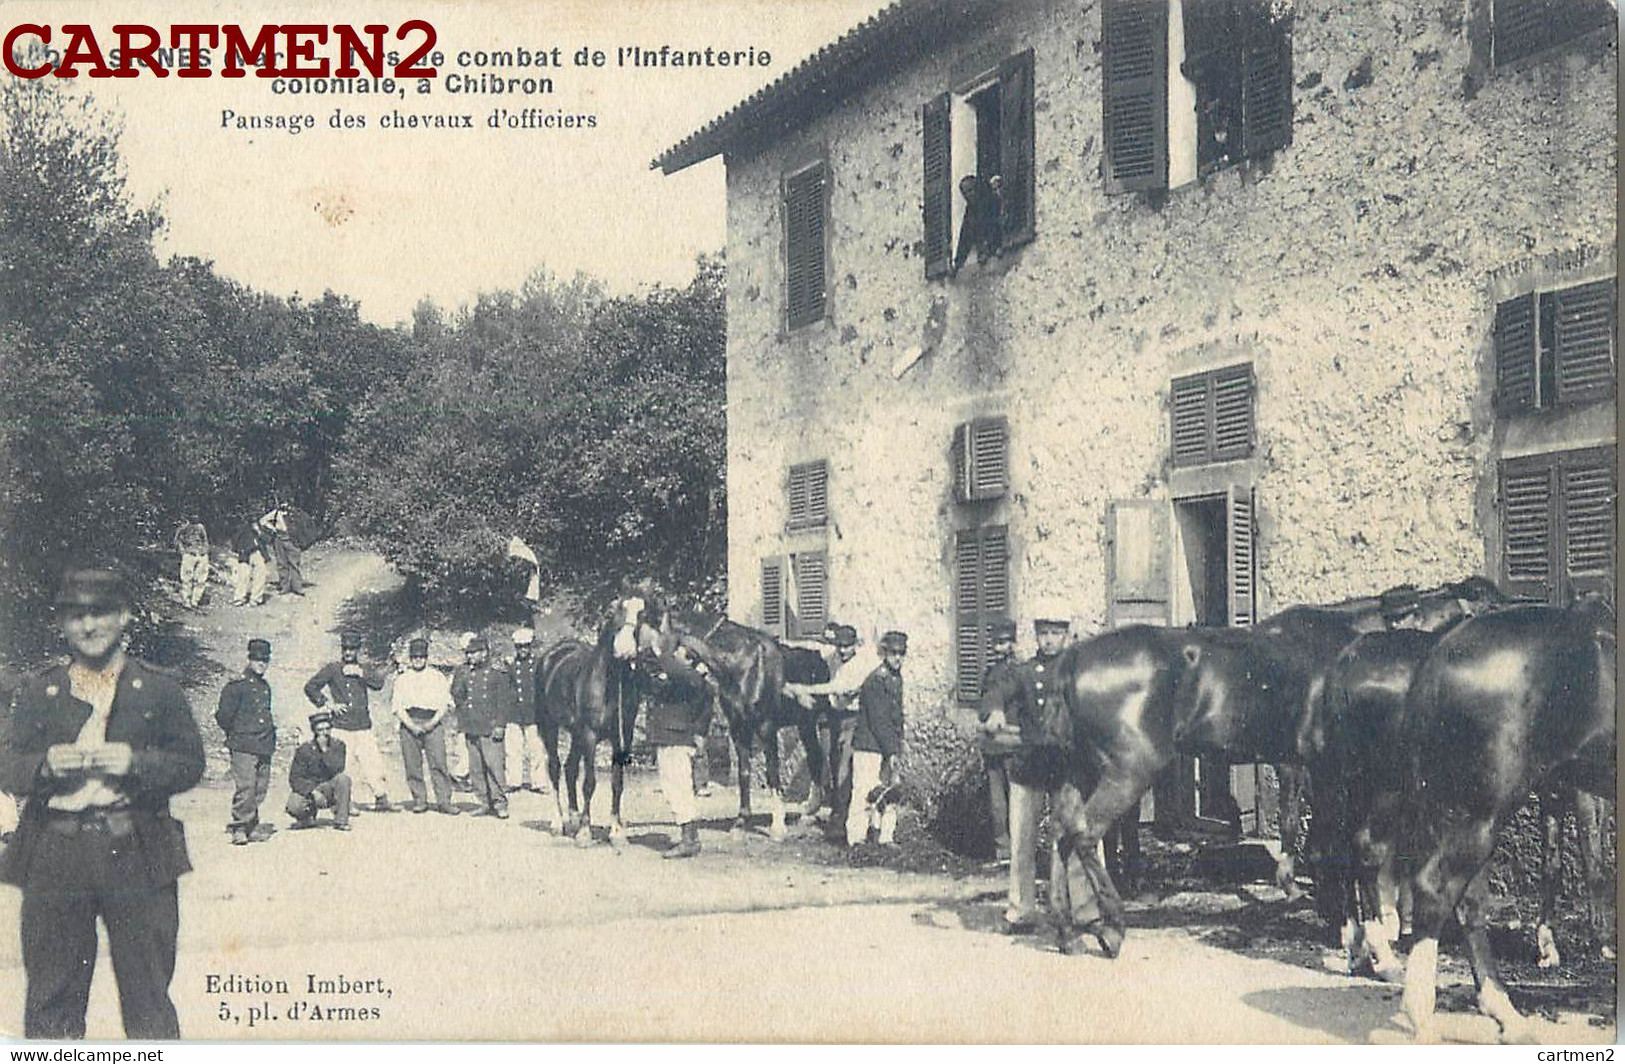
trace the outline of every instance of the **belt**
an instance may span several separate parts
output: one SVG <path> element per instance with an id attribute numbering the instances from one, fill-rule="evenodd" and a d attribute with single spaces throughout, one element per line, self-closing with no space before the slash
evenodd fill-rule
<path id="1" fill-rule="evenodd" d="M 135 817 L 130 811 L 119 809 L 97 809 L 73 812 L 49 810 L 45 818 L 45 829 L 62 835 L 101 834 L 111 837 L 126 837 L 135 832 Z"/>

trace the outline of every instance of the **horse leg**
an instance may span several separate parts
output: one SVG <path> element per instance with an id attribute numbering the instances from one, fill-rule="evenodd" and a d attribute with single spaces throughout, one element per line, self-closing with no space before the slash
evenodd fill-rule
<path id="1" fill-rule="evenodd" d="M 1487 862 L 1493 850 L 1493 820 L 1488 817 L 1448 820 L 1436 826 L 1437 839 L 1418 863 L 1414 883 L 1416 940 L 1406 967 L 1402 1003 L 1418 1042 L 1436 1042 L 1436 990 L 1438 942 L 1444 924 L 1466 893 L 1471 882 Z M 1477 947 L 1471 945 L 1476 979 L 1481 982 L 1480 1000 L 1484 1000 Z M 1483 952 L 1488 953 L 1487 934 L 1483 940 Z"/>
<path id="2" fill-rule="evenodd" d="M 1279 818 L 1280 854 L 1276 862 L 1275 883 L 1286 895 L 1286 900 L 1293 901 L 1301 897 L 1303 892 L 1296 882 L 1296 864 L 1297 852 L 1301 844 L 1301 810 L 1307 775 L 1302 766 L 1279 763 L 1276 767 L 1279 786 Z"/>
<path id="3" fill-rule="evenodd" d="M 1610 941 L 1612 928 L 1604 920 L 1603 903 L 1610 885 L 1608 868 L 1604 865 L 1602 854 L 1603 829 L 1606 818 L 1606 803 L 1604 799 L 1581 789 L 1574 794 L 1574 802 L 1584 875 L 1587 886 L 1587 917 L 1592 938 L 1601 957 L 1609 962 L 1615 959 L 1615 951 Z"/>
<path id="4" fill-rule="evenodd" d="M 582 817 L 580 825 L 575 835 L 576 846 L 586 847 L 593 843 L 591 814 L 593 798 L 596 790 L 596 753 L 597 743 L 596 736 L 589 735 L 583 745 Z"/>
<path id="5" fill-rule="evenodd" d="M 739 811 L 735 822 L 731 827 L 731 832 L 742 833 L 747 829 L 751 813 L 751 764 L 752 760 L 751 735 L 742 725 L 734 733 L 734 742 L 737 758 L 739 801 Z"/>
<path id="6" fill-rule="evenodd" d="M 807 763 L 810 781 L 807 799 L 801 810 L 801 819 L 810 821 L 821 809 L 824 803 L 824 791 L 827 762 L 816 718 L 805 718 L 797 727 Z"/>
<path id="7" fill-rule="evenodd" d="M 1478 995 L 1478 1010 L 1497 1022 L 1502 1043 L 1529 1043 L 1533 1039 L 1527 1020 L 1513 1006 L 1500 978 L 1497 964 L 1489 943 L 1487 909 L 1489 897 L 1486 862 L 1469 881 L 1457 912 L 1458 920 L 1465 932 Z"/>
<path id="8" fill-rule="evenodd" d="M 1556 944 L 1553 929 L 1562 873 L 1562 823 L 1565 804 L 1557 791 L 1542 792 L 1538 799 L 1539 815 L 1542 826 L 1542 882 L 1541 913 L 1536 934 L 1539 969 L 1552 969 L 1561 966 L 1561 957 Z"/>
<path id="9" fill-rule="evenodd" d="M 1086 801 L 1074 784 L 1062 785 L 1051 807 L 1057 843 L 1056 862 L 1050 873 L 1051 904 L 1063 953 L 1076 928 L 1094 935 L 1106 957 L 1116 957 L 1124 938 L 1126 925 L 1122 902 L 1104 866 L 1100 843 L 1111 826 L 1137 801 L 1150 782 L 1151 774 L 1136 777 L 1115 768 L 1108 769 Z"/>
<path id="10" fill-rule="evenodd" d="M 766 729 L 763 739 L 766 761 L 766 773 L 771 816 L 769 834 L 772 841 L 783 842 L 787 836 L 785 807 L 783 797 L 779 742 L 779 733 L 770 723 Z"/>
<path id="11" fill-rule="evenodd" d="M 561 772 L 561 763 L 558 751 L 558 725 L 542 725 L 541 733 L 546 753 L 547 772 L 554 795 L 557 820 L 547 826 L 551 830 L 563 835 L 566 816 L 565 809 L 565 799 L 560 786 Z"/>
<path id="12" fill-rule="evenodd" d="M 621 754 L 617 753 L 612 756 L 612 815 L 609 837 L 610 845 L 618 847 L 627 842 L 627 833 L 622 820 L 621 808 L 625 779 L 625 764 Z"/>
<path id="13" fill-rule="evenodd" d="M 565 779 L 567 792 L 568 816 L 562 820 L 561 834 L 575 835 L 579 828 L 580 820 L 580 807 L 578 801 L 578 784 L 581 762 L 581 745 L 576 736 L 572 733 L 569 753 L 565 770 Z"/>

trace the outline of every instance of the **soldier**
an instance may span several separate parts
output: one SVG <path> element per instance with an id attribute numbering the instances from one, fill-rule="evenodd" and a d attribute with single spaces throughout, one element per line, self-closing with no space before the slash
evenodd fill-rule
<path id="1" fill-rule="evenodd" d="M 852 791 L 845 820 L 848 847 L 865 842 L 869 828 L 878 828 L 878 842 L 884 846 L 893 844 L 897 816 L 896 805 L 878 800 L 881 793 L 898 782 L 904 727 L 901 668 L 907 652 L 907 634 L 890 630 L 880 639 L 881 664 L 864 680 L 858 692 L 858 709 L 852 741 Z"/>
<path id="2" fill-rule="evenodd" d="M 510 718 L 505 726 L 505 776 L 508 792 L 518 792 L 528 773 L 527 789 L 540 792 L 545 769 L 545 757 L 536 720 L 537 698 L 537 662 L 533 655 L 534 632 L 529 628 L 518 628 L 512 635 L 515 653 L 510 672 L 513 690 Z"/>
<path id="3" fill-rule="evenodd" d="M 807 685 L 785 684 L 785 692 L 807 709 L 813 709 L 820 697 L 828 697 L 831 715 L 830 734 L 831 749 L 829 759 L 831 779 L 830 801 L 832 820 L 837 825 L 850 812 L 852 795 L 849 785 L 852 779 L 853 748 L 852 740 L 856 726 L 857 695 L 862 684 L 881 664 L 880 657 L 867 645 L 860 643 L 855 626 L 842 624 L 835 627 L 831 634 L 836 656 L 833 675 L 829 682 Z M 863 796 L 858 794 L 859 809 L 863 807 Z"/>
<path id="4" fill-rule="evenodd" d="M 503 743 L 505 722 L 511 718 L 512 680 L 489 662 L 489 644 L 483 634 L 476 634 L 466 647 L 467 664 L 453 679 L 452 692 L 467 744 L 470 780 L 475 796 L 484 803 L 484 810 L 473 815 L 489 815 L 504 819 L 509 817 L 504 771 Z"/>
<path id="5" fill-rule="evenodd" d="M 684 647 L 661 653 L 649 685 L 650 701 L 648 739 L 655 748 L 661 790 L 672 808 L 681 840 L 662 855 L 666 859 L 693 857 L 700 853 L 693 771 L 696 754 L 695 739 L 707 732 L 714 712 L 715 691 L 705 663 L 695 660 Z"/>
<path id="6" fill-rule="evenodd" d="M 266 545 L 255 523 L 246 521 L 232 539 L 231 546 L 235 559 L 235 567 L 233 573 L 233 603 L 240 606 L 263 604 L 266 599 L 269 577 L 268 560 L 266 556 Z"/>
<path id="7" fill-rule="evenodd" d="M 1033 930 L 1037 925 L 1035 850 L 1037 827 L 1046 798 L 1052 799 L 1065 781 L 1070 730 L 1060 692 L 1053 685 L 1053 663 L 1066 644 L 1071 624 L 1059 608 L 1045 606 L 1033 621 L 1038 651 L 1033 659 L 1007 668 L 984 695 L 981 713 L 988 734 L 1016 727 L 1019 745 L 1008 762 L 1010 846 L 1009 907 L 1004 916 L 1006 932 L 1017 933 Z"/>
<path id="8" fill-rule="evenodd" d="M 341 634 L 341 660 L 324 665 L 304 686 L 306 697 L 318 709 L 327 706 L 329 693 L 333 701 L 332 721 L 334 729 L 342 733 L 355 757 L 356 774 L 372 794 L 374 807 L 379 812 L 394 811 L 388 797 L 382 756 L 373 733 L 369 705 L 369 692 L 384 687 L 384 676 L 381 670 L 364 666 L 360 661 L 361 637 L 359 633 L 347 630 Z"/>
<path id="9" fill-rule="evenodd" d="M 994 837 L 996 861 L 1005 862 L 1010 859 L 1009 797 L 1008 761 L 1012 748 L 1008 732 L 1001 733 L 989 731 L 984 728 L 978 742 L 989 785 L 989 808 Z M 1004 674 L 1012 667 L 1016 638 L 1016 625 L 1010 621 L 1000 621 L 989 625 L 990 659 L 982 684 L 984 694 L 1002 682 Z M 984 700 L 979 716 L 985 727 L 990 706 Z"/>
<path id="10" fill-rule="evenodd" d="M 297 748 L 289 773 L 290 794 L 285 810 L 294 818 L 293 829 L 314 828 L 318 809 L 333 808 L 335 829 L 344 832 L 350 831 L 349 819 L 352 812 L 350 776 L 346 773 L 347 753 L 345 743 L 333 736 L 334 715 L 321 710 L 308 718 L 312 738 Z"/>
<path id="11" fill-rule="evenodd" d="M 400 742 L 405 776 L 412 796 L 411 812 L 418 815 L 428 810 L 423 763 L 427 761 L 437 809 L 443 814 L 458 815 L 459 811 L 452 801 L 452 786 L 447 770 L 444 722 L 453 702 L 448 679 L 437 669 L 428 667 L 428 640 L 415 637 L 409 642 L 407 667 L 397 675 L 392 691 L 392 709 L 401 722 Z"/>
<path id="12" fill-rule="evenodd" d="M 187 521 L 180 525 L 174 537 L 174 544 L 180 554 L 179 582 L 183 605 L 191 609 L 200 608 L 209 576 L 209 542 L 207 530 L 201 522 Z"/>
<path id="13" fill-rule="evenodd" d="M 259 811 L 268 791 L 272 758 L 276 745 L 276 730 L 272 707 L 272 691 L 264 677 L 271 655 L 271 645 L 266 639 L 256 638 L 248 641 L 246 666 L 243 675 L 226 684 L 220 694 L 215 720 L 224 733 L 235 787 L 228 826 L 233 845 L 245 845 L 254 839 L 254 833 L 259 823 Z"/>
<path id="14" fill-rule="evenodd" d="M 0 880 L 21 887 L 20 940 L 25 977 L 24 1036 L 37 1039 L 83 1038 L 97 947 L 97 918 L 106 925 L 126 1037 L 139 1040 L 177 1039 L 181 1032 L 168 988 L 174 972 L 179 917 L 176 880 L 191 868 L 181 826 L 170 814 L 169 797 L 193 788 L 204 772 L 204 748 L 185 696 L 175 680 L 126 654 L 122 643 L 132 615 L 123 582 L 110 568 L 77 567 L 66 572 L 56 603 L 72 659 L 31 680 L 20 690 L 9 741 L 0 753 L 0 788 L 28 798 L 17 837 L 0 856 Z"/>

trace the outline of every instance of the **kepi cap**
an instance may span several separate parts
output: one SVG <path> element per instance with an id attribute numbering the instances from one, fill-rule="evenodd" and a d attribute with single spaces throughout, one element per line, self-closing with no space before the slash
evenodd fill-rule
<path id="1" fill-rule="evenodd" d="M 96 567 L 78 567 L 65 571 L 55 602 L 58 607 L 76 607 L 90 609 L 118 609 L 129 605 L 128 591 L 121 576 L 110 568 Z"/>
<path id="2" fill-rule="evenodd" d="M 424 638 L 415 638 L 409 641 L 408 650 L 408 656 L 411 658 L 425 658 L 428 656 L 429 646 L 428 640 Z"/>
<path id="3" fill-rule="evenodd" d="M 331 725 L 333 721 L 333 713 L 324 710 L 310 714 L 308 718 L 308 724 L 313 731 L 318 725 L 326 724 Z"/>
<path id="4" fill-rule="evenodd" d="M 269 641 L 262 638 L 253 638 L 247 642 L 247 658 L 252 661 L 270 661 L 272 648 Z"/>
<path id="5" fill-rule="evenodd" d="M 838 625 L 833 635 L 832 641 L 836 647 L 843 648 L 856 646 L 858 639 L 856 628 L 850 625 Z"/>
<path id="6" fill-rule="evenodd" d="M 512 642 L 517 646 L 527 646 L 534 643 L 535 635 L 534 631 L 527 627 L 522 627 L 515 630 L 512 635 Z"/>
<path id="7" fill-rule="evenodd" d="M 884 633 L 880 640 L 880 649 L 884 652 L 896 652 L 907 653 L 908 637 L 906 633 L 900 631 L 892 630 Z"/>
<path id="8" fill-rule="evenodd" d="M 340 641 L 342 649 L 360 649 L 362 645 L 362 639 L 360 633 L 353 631 L 344 631 L 341 635 Z"/>
<path id="9" fill-rule="evenodd" d="M 1006 620 L 993 622 L 988 625 L 988 636 L 991 641 L 1014 641 L 1017 637 L 1017 627 L 1015 622 Z"/>
<path id="10" fill-rule="evenodd" d="M 479 650 L 489 650 L 489 645 L 487 639 L 483 634 L 476 633 L 469 639 L 465 641 L 464 649 L 466 653 Z"/>

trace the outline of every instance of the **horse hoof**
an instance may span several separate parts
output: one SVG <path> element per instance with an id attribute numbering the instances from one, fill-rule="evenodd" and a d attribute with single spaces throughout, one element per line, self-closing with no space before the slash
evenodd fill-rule
<path id="1" fill-rule="evenodd" d="M 744 836 L 747 831 L 747 821 L 743 818 L 738 818 L 730 825 L 729 832 L 730 836 L 737 838 Z"/>
<path id="2" fill-rule="evenodd" d="M 1090 929 L 1094 935 L 1104 955 L 1110 959 L 1114 959 L 1119 955 L 1125 935 L 1122 929 L 1109 925 L 1102 925 Z"/>
<path id="3" fill-rule="evenodd" d="M 1373 967 L 1373 974 L 1376 979 L 1391 984 L 1400 985 L 1404 984 L 1405 971 L 1403 965 L 1397 962 Z"/>
<path id="4" fill-rule="evenodd" d="M 579 848 L 587 848 L 592 846 L 594 842 L 590 825 L 583 825 L 574 835 L 574 843 Z"/>
<path id="5" fill-rule="evenodd" d="M 608 839 L 611 845 L 618 848 L 626 844 L 628 840 L 628 834 L 623 825 L 617 824 L 612 826 L 609 832 Z"/>
<path id="6" fill-rule="evenodd" d="M 782 823 L 776 822 L 770 827 L 769 834 L 770 840 L 774 842 L 784 842 L 788 836 L 788 832 L 786 826 Z"/>

